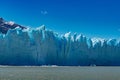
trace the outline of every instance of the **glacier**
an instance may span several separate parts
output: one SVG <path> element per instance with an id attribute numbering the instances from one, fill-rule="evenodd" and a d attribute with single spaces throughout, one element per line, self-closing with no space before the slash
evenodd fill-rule
<path id="1" fill-rule="evenodd" d="M 92 38 L 88 38 L 82 35 L 77 35 L 76 33 L 72 35 L 71 34 L 70 32 L 63 35 L 58 34 L 50 30 L 45 29 L 45 26 L 42 26 L 38 28 L 32 28 L 22 29 L 19 27 L 14 28 L 16 29 L 9 29 L 7 33 L 7 34 L 0 33 L 0 65 L 49 65 L 68 66 L 88 66 L 92 65 L 103 66 L 116 66 L 120 65 L 120 41 L 116 39 L 111 39 L 105 40 L 107 39 Z"/>
<path id="2" fill-rule="evenodd" d="M 12 22 L 8 22 L 6 23 L 3 21 L 1 21 L 0 24 L 0 30 L 2 30 L 0 34 L 0 65 L 13 65 L 17 66 L 22 65 L 36 66 L 45 65 L 49 65 L 68 66 L 94 66 L 92 65 L 101 66 L 120 66 L 120 40 L 116 39 L 110 39 L 92 38 L 88 38 L 81 34 L 79 35 L 76 33 L 72 34 L 69 32 L 63 35 L 54 32 L 54 31 L 46 29 L 44 25 L 40 27 L 36 28 L 26 28 L 22 26 L 16 24 Z M 14 29 L 13 27 L 14 25 Z"/>

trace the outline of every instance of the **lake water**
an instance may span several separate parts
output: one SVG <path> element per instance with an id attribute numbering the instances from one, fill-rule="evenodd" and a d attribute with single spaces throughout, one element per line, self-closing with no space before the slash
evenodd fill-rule
<path id="1" fill-rule="evenodd" d="M 0 69 L 0 80 L 120 80 L 120 67 L 61 67 L 63 66 L 59 67 L 55 66 L 51 67 L 45 67 L 47 66 L 41 67 L 36 66 L 34 67 L 27 67 L 23 66 L 25 67 L 20 66 L 22 67 L 8 66 L 10 67 L 6 66 L 1 66 Z"/>

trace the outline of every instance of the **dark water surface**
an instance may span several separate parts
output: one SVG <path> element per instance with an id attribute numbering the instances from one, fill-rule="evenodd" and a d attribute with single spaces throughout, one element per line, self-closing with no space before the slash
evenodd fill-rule
<path id="1" fill-rule="evenodd" d="M 38 66 L 34 67 L 18 67 L 8 66 L 10 67 L 6 66 L 1 66 L 0 69 L 0 80 L 120 80 L 120 67 L 61 67 L 63 66 L 59 67 L 55 67 L 57 66 L 51 67 L 36 67 Z"/>

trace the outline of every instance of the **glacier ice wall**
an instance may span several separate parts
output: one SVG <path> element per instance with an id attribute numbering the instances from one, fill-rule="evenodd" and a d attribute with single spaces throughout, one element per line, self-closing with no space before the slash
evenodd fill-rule
<path id="1" fill-rule="evenodd" d="M 119 41 L 115 39 L 111 39 L 107 40 L 94 38 L 92 39 L 86 37 L 82 35 L 76 35 L 78 34 L 71 35 L 71 33 L 67 33 L 64 35 L 59 35 L 50 30 L 46 30 L 44 26 L 34 29 L 27 28 L 22 30 L 21 28 L 17 27 L 18 28 L 8 30 L 7 34 L 0 34 L 0 65 L 50 65 L 69 66 L 87 66 L 91 65 L 106 66 L 112 65 L 113 66 L 120 65 L 120 41 Z"/>

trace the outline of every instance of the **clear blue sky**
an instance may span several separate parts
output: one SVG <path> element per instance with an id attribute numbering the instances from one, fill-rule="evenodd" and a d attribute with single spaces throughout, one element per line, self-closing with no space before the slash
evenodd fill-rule
<path id="1" fill-rule="evenodd" d="M 89 37 L 93 37 L 112 38 L 120 38 L 120 1 L 118 0 L 0 0 L 0 17 L 2 17 L 6 19 L 7 21 L 11 20 L 16 22 L 16 23 L 24 25 L 33 27 L 37 27 L 43 24 L 46 25 L 47 28 L 55 31 L 59 33 L 64 33 L 69 31 L 74 32 L 81 33 Z"/>

